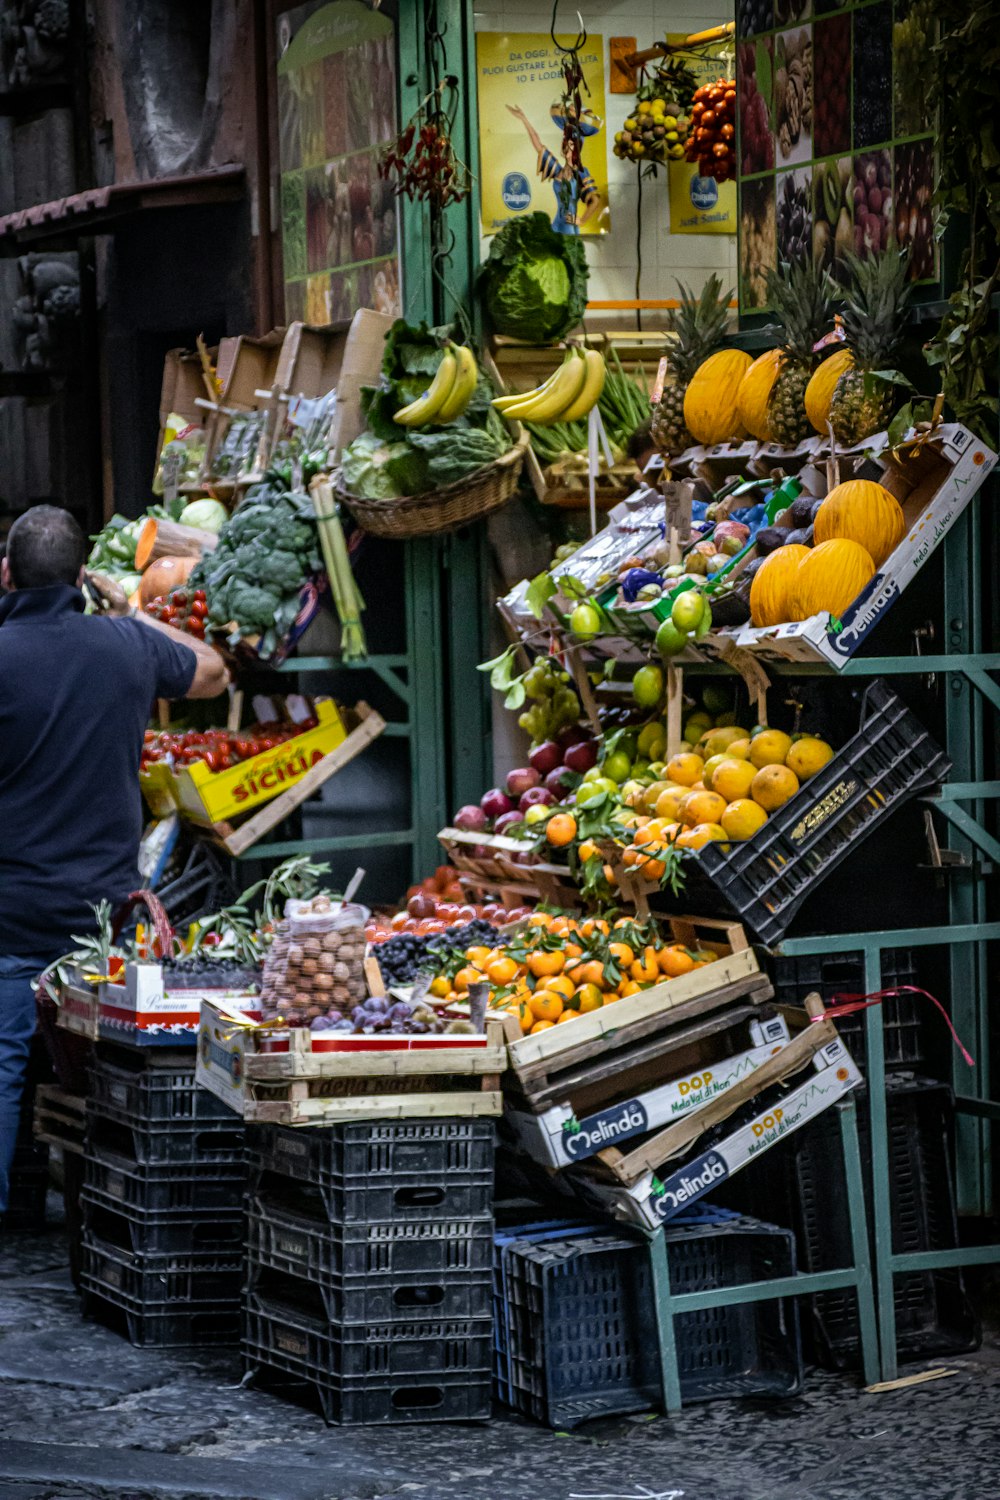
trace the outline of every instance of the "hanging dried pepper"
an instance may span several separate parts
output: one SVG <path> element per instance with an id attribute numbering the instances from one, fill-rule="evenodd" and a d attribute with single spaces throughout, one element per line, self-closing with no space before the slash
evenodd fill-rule
<path id="1" fill-rule="evenodd" d="M 472 178 L 470 170 L 453 149 L 452 136 L 458 105 L 458 79 L 449 74 L 421 103 L 394 143 L 385 148 L 378 161 L 378 173 L 381 178 L 392 181 L 394 194 L 412 201 L 427 202 L 439 209 L 463 201 L 471 192 Z"/>

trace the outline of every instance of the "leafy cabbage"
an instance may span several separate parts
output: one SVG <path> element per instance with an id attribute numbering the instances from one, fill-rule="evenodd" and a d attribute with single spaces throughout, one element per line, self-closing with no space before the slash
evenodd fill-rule
<path id="1" fill-rule="evenodd" d="M 581 321 L 587 300 L 587 263 L 580 237 L 555 233 L 546 215 L 538 212 L 509 220 L 493 238 L 488 258 L 480 269 L 479 284 L 490 322 L 497 333 L 535 343 L 549 342 L 565 335 Z"/>
<path id="2" fill-rule="evenodd" d="M 363 432 L 344 451 L 342 458 L 343 479 L 348 492 L 370 499 L 392 499 L 422 492 L 426 487 L 426 462 L 406 441 L 387 442 L 372 432 Z"/>

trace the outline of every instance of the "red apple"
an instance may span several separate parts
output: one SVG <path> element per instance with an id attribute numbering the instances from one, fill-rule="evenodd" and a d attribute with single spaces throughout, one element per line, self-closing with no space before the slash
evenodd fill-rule
<path id="1" fill-rule="evenodd" d="M 454 818 L 452 825 L 461 830 L 470 831 L 481 831 L 486 828 L 487 816 L 483 808 L 473 805 L 465 805 L 459 809 Z"/>
<path id="2" fill-rule="evenodd" d="M 541 773 L 532 766 L 512 770 L 507 777 L 506 788 L 508 795 L 513 798 L 519 798 L 530 789 L 538 786 L 541 781 Z"/>
<path id="3" fill-rule="evenodd" d="M 515 825 L 519 825 L 523 822 L 522 810 L 512 810 L 500 816 L 495 823 L 494 830 L 497 834 L 509 833 Z"/>
<path id="4" fill-rule="evenodd" d="M 561 748 L 565 749 L 588 738 L 588 731 L 581 725 L 576 724 L 563 727 L 556 736 L 557 742 Z"/>
<path id="5" fill-rule="evenodd" d="M 537 786 L 524 793 L 520 800 L 519 807 L 522 814 L 534 805 L 543 805 L 548 806 L 555 803 L 556 798 L 552 791 L 542 786 Z"/>
<path id="6" fill-rule="evenodd" d="M 542 777 L 563 763 L 563 755 L 561 747 L 553 741 L 545 741 L 530 752 L 529 757 L 530 764 Z"/>
<path id="7" fill-rule="evenodd" d="M 597 761 L 597 749 L 595 743 L 591 740 L 585 740 L 570 746 L 565 753 L 565 764 L 567 768 L 581 775 L 596 765 Z"/>
<path id="8" fill-rule="evenodd" d="M 495 788 L 487 792 L 481 800 L 480 807 L 487 819 L 494 820 L 513 810 L 513 803 L 501 789 Z"/>
<path id="9" fill-rule="evenodd" d="M 545 777 L 544 786 L 553 793 L 557 800 L 561 800 L 565 796 L 568 789 L 567 779 L 567 767 L 559 766 Z"/>

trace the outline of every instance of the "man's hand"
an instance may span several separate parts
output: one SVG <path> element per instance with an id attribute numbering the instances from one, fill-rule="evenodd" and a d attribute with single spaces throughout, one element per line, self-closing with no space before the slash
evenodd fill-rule
<path id="1" fill-rule="evenodd" d="M 128 615 L 130 611 L 129 601 L 120 582 L 98 573 L 85 572 L 84 581 L 98 601 L 104 613 L 119 617 Z"/>

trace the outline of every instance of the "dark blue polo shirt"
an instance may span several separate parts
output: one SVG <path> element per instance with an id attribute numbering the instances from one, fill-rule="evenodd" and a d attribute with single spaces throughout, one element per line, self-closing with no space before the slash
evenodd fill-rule
<path id="1" fill-rule="evenodd" d="M 191 649 L 136 620 L 85 615 L 82 592 L 65 584 L 13 592 L 0 599 L 0 954 L 55 957 L 71 949 L 71 935 L 94 930 L 91 904 L 106 898 L 116 904 L 138 887 L 137 853 L 144 819 L 137 773 L 144 734 L 154 698 L 183 698 L 193 681 L 197 661 Z"/>

